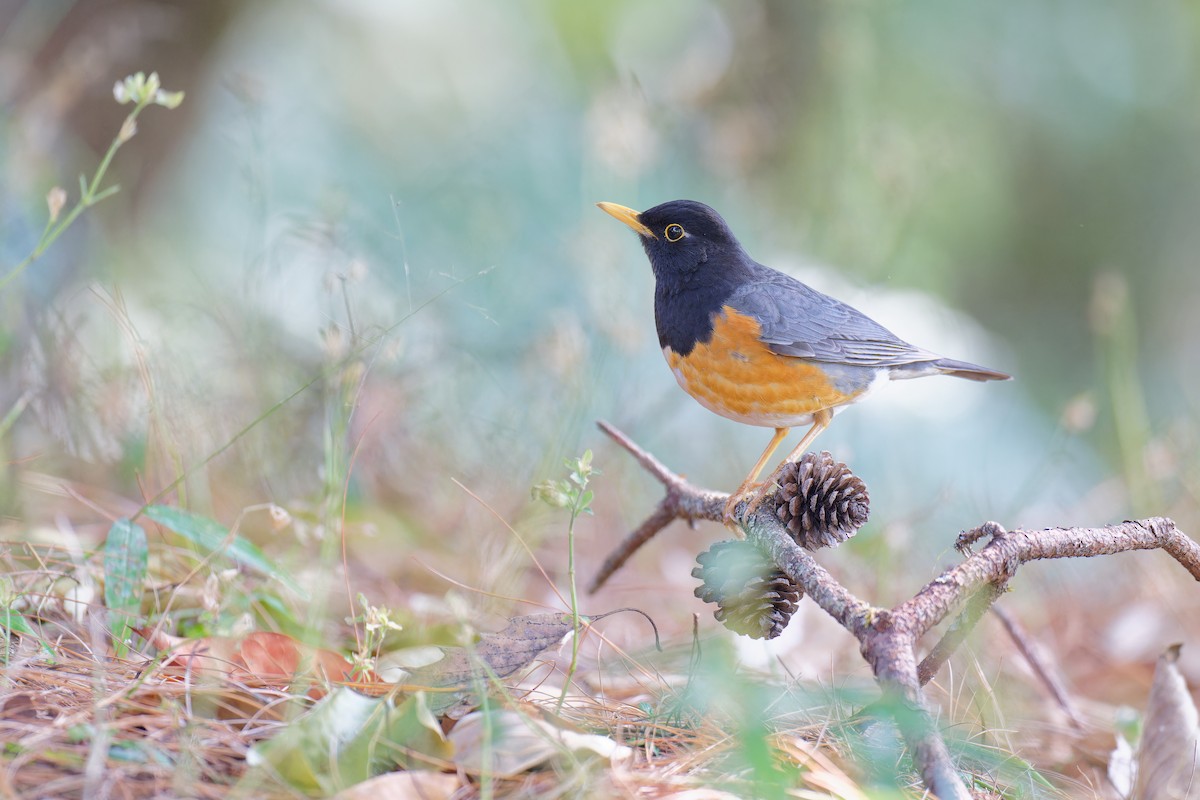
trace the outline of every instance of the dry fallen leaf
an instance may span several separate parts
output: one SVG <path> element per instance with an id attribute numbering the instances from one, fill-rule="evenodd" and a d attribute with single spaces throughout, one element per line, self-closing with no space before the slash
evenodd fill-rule
<path id="1" fill-rule="evenodd" d="M 455 692 L 430 693 L 429 702 L 435 713 L 446 713 L 457 720 L 478 705 L 471 690 L 491 678 L 504 678 L 531 663 L 543 650 L 560 642 L 573 628 L 572 615 L 559 613 L 544 613 L 511 618 L 508 626 L 499 632 L 481 634 L 479 641 L 469 648 L 441 648 L 445 656 L 436 662 L 410 671 L 404 683 L 426 688 L 462 690 Z"/>
<path id="2" fill-rule="evenodd" d="M 163 661 L 164 668 L 174 673 L 183 672 L 192 678 L 214 677 L 238 684 L 251 684 L 282 688 L 306 678 L 315 682 L 308 692 L 310 699 L 318 699 L 324 695 L 329 682 L 343 682 L 352 680 L 353 666 L 342 656 L 332 651 L 309 646 L 283 634 L 271 632 L 254 632 L 242 637 L 212 637 L 189 639 L 172 636 L 161 631 L 139 630 L 139 634 L 161 651 L 169 651 Z"/>
<path id="3" fill-rule="evenodd" d="M 421 770 L 387 773 L 368 780 L 340 792 L 332 800 L 448 800 L 463 784 L 457 775 Z"/>
<path id="4" fill-rule="evenodd" d="M 0 719 L 12 722 L 36 722 L 39 718 L 38 705 L 34 700 L 33 695 L 27 692 L 15 692 L 6 696 L 0 696 Z"/>
<path id="5" fill-rule="evenodd" d="M 1132 797 L 1136 800 L 1180 800 L 1200 797 L 1200 717 L 1177 666 L 1181 645 L 1171 645 L 1159 658 L 1148 702 L 1138 754 L 1136 782 Z"/>
<path id="6" fill-rule="evenodd" d="M 633 756 L 634 751 L 608 737 L 571 731 L 511 710 L 503 710 L 486 714 L 478 712 L 467 715 L 455 726 L 448 737 L 455 750 L 454 762 L 474 774 L 486 773 L 501 776 L 516 776 L 533 768 L 556 761 L 568 755 L 578 758 L 583 755 L 597 756 L 609 763 L 626 761 Z"/>
<path id="7" fill-rule="evenodd" d="M 1121 798 L 1131 797 L 1136 775 L 1136 760 L 1132 747 L 1124 735 L 1118 732 L 1114 749 L 1110 752 L 1107 768 L 1107 776 Z"/>
<path id="8" fill-rule="evenodd" d="M 413 671 L 440 661 L 446 657 L 443 648 L 435 645 L 418 645 L 402 648 L 385 653 L 375 660 L 375 672 L 381 681 L 389 683 L 400 683 L 407 679 Z"/>
<path id="9" fill-rule="evenodd" d="M 501 678 L 510 675 L 528 664 L 545 649 L 561 641 L 573 628 L 571 615 L 558 613 L 547 613 L 511 618 L 508 626 L 499 632 L 481 634 L 479 641 L 470 648 L 443 648 L 447 656 L 439 662 L 413 671 L 413 680 L 429 679 L 435 687 L 467 686 L 473 681 L 487 678 L 490 673 Z"/>

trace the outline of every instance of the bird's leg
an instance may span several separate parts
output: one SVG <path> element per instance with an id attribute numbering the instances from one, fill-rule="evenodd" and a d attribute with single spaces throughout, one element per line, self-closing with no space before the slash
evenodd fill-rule
<path id="1" fill-rule="evenodd" d="M 759 488 L 755 481 L 778 446 L 787 437 L 790 428 L 776 428 L 773 437 L 765 449 L 752 470 L 739 487 L 729 498 L 725 506 L 724 519 L 727 526 L 733 527 L 735 522 L 733 512 L 736 507 L 746 496 L 749 491 Z"/>
<path id="2" fill-rule="evenodd" d="M 815 439 L 829 424 L 833 416 L 832 409 L 823 409 L 814 413 L 812 426 L 799 443 L 788 456 L 775 470 L 769 479 L 761 484 L 746 509 L 745 516 L 750 517 L 776 484 L 777 480 L 785 465 L 799 459 Z"/>

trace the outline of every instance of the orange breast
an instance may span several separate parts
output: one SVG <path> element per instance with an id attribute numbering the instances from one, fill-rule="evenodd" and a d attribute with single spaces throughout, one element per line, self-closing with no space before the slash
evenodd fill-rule
<path id="1" fill-rule="evenodd" d="M 759 340 L 760 326 L 756 320 L 725 305 L 722 313 L 715 316 L 713 335 L 709 343 L 698 343 L 686 357 L 668 348 L 664 348 L 664 354 L 680 386 L 705 407 L 718 414 L 742 423 L 770 427 L 790 427 L 808 424 L 814 411 L 841 406 L 854 401 L 862 392 L 847 394 L 836 390 L 818 363 L 774 353 Z"/>

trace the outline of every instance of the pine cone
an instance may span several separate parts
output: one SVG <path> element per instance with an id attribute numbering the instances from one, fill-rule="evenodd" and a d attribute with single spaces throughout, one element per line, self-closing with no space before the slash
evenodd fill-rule
<path id="1" fill-rule="evenodd" d="M 700 565 L 692 569 L 692 575 L 703 582 L 693 593 L 703 601 L 718 604 L 714 617 L 732 631 L 755 638 L 773 639 L 781 634 L 796 610 L 802 592 L 754 543 L 744 540 L 728 540 L 715 543 L 697 558 Z"/>
<path id="2" fill-rule="evenodd" d="M 778 479 L 780 489 L 775 496 L 776 513 L 799 545 L 811 549 L 835 545 L 849 538 L 866 522 L 869 515 L 869 499 L 866 486 L 846 465 L 833 459 L 829 452 L 811 453 L 805 454 L 799 461 L 786 464 Z"/>

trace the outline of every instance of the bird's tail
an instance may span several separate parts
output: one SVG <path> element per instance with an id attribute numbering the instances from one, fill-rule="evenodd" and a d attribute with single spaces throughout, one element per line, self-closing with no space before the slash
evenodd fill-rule
<path id="1" fill-rule="evenodd" d="M 929 363 L 928 366 L 934 367 L 939 373 L 977 381 L 1010 380 L 1011 375 L 966 362 L 943 358 L 939 358 Z"/>

